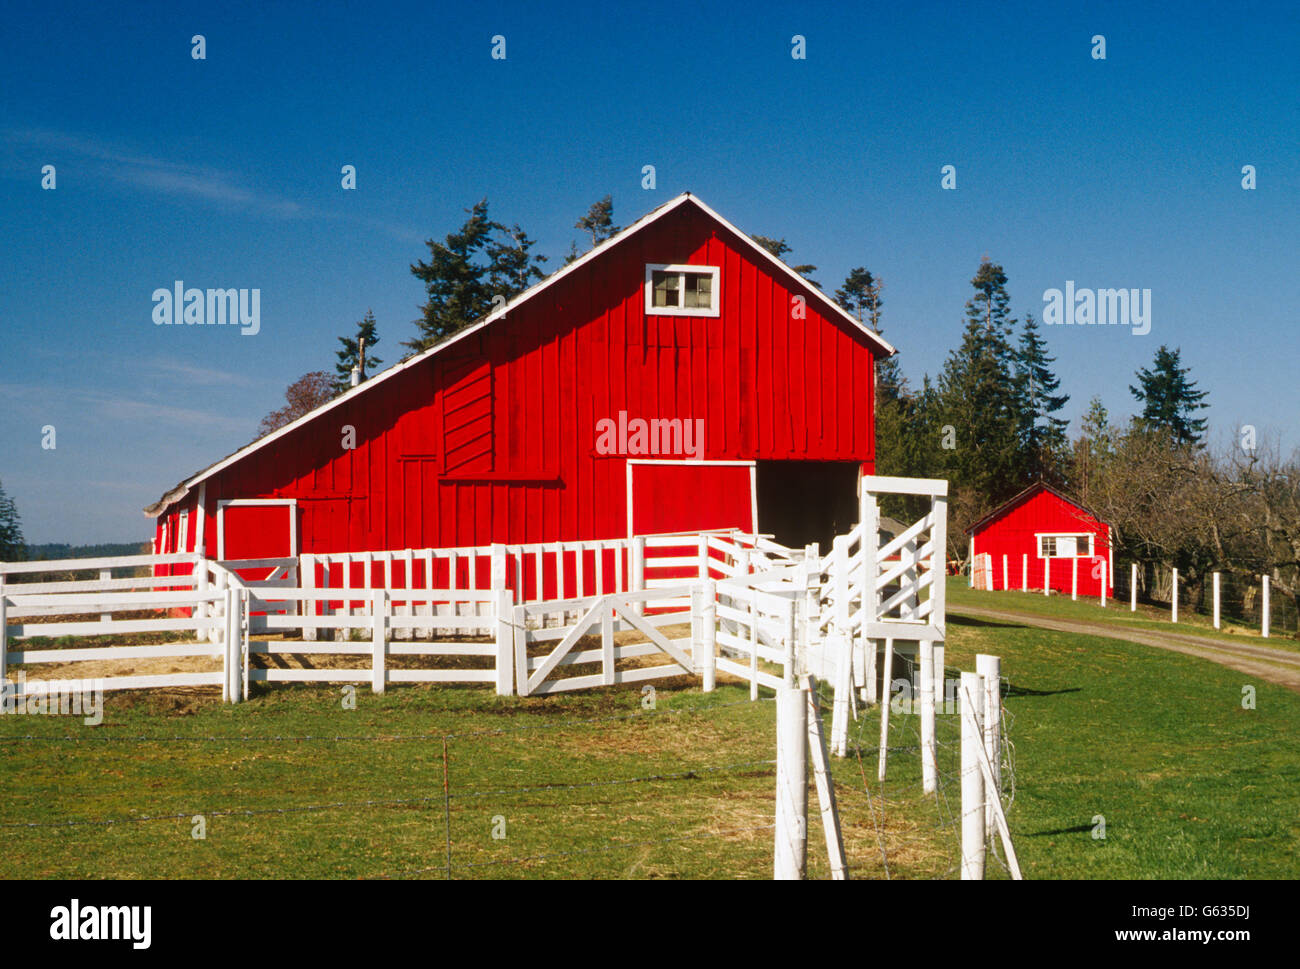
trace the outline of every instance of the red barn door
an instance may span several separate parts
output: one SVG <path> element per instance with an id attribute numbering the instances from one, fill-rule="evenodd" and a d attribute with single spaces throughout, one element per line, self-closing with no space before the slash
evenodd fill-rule
<path id="1" fill-rule="evenodd" d="M 297 555 L 297 504 L 289 500 L 254 500 L 247 503 L 243 501 L 220 502 L 218 512 L 218 557 L 221 561 L 292 557 Z M 272 568 L 237 569 L 242 578 L 254 581 L 264 580 L 272 575 Z"/>
<path id="2" fill-rule="evenodd" d="M 748 532 L 755 531 L 754 463 L 750 462 L 689 462 L 681 461 L 649 462 L 629 461 L 629 534 L 639 535 L 735 528 Z"/>

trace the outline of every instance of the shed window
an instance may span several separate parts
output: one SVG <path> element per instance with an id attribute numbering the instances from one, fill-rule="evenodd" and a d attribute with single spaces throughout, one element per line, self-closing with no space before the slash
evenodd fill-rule
<path id="1" fill-rule="evenodd" d="M 1093 534 L 1069 534 L 1039 535 L 1039 556 L 1043 558 L 1088 558 L 1092 556 L 1092 544 Z"/>
<path id="2" fill-rule="evenodd" d="M 720 269 L 716 267 L 681 265 L 652 265 L 646 266 L 646 314 L 672 315 L 719 316 L 719 285 Z"/>

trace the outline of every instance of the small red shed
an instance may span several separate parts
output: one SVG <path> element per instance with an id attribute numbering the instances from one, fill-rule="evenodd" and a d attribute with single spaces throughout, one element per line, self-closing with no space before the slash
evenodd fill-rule
<path id="1" fill-rule="evenodd" d="M 1047 484 L 1037 482 L 967 529 L 970 539 L 970 556 L 975 570 L 973 581 L 993 590 L 1044 590 L 1044 578 L 1052 590 L 1068 594 L 1076 587 L 1079 595 L 1099 596 L 1104 575 L 1108 596 L 1114 592 L 1114 571 L 1111 528 L 1086 507 Z"/>
<path id="2" fill-rule="evenodd" d="M 181 482 L 144 512 L 156 519 L 158 552 L 201 550 L 213 558 L 256 558 L 325 553 L 591 540 L 710 528 L 768 531 L 787 544 L 825 541 L 857 522 L 857 479 L 874 471 L 874 364 L 895 349 L 690 193 L 675 198 L 482 320 Z"/>

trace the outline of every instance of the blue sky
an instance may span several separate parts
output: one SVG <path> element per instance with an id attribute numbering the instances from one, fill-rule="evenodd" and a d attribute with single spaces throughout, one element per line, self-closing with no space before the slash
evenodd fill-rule
<path id="1" fill-rule="evenodd" d="M 1300 403 L 1296 302 L 1300 265 L 1300 20 L 1297 5 L 933 4 L 516 5 L 352 4 L 53 4 L 10 10 L 0 44 L 0 481 L 18 504 L 28 541 L 129 541 L 151 534 L 140 509 L 186 475 L 247 442 L 294 378 L 333 365 L 337 338 L 373 307 L 386 363 L 396 362 L 424 295 L 407 268 L 485 195 L 495 219 L 522 224 L 558 266 L 589 203 L 611 192 L 620 225 L 688 189 L 746 231 L 784 237 L 829 290 L 860 264 L 885 280 L 885 330 L 913 381 L 936 371 L 959 337 L 964 302 L 982 254 L 1005 266 L 1014 314 L 1042 313 L 1044 289 L 1065 286 L 1150 288 L 1152 332 L 1137 338 L 1126 328 L 1046 328 L 1073 419 L 1096 393 L 1117 417 L 1132 411 L 1128 385 L 1162 342 L 1177 346 L 1213 406 L 1208 416 L 1221 435 L 1246 422 L 1294 447 Z M 193 286 L 261 289 L 261 333 L 251 338 L 227 328 L 154 327 L 151 293 L 179 278 Z M 341 165 L 357 166 L 358 190 L 340 189 Z M 41 191 L 41 166 L 56 165 L 57 189 Z M 957 190 L 940 190 L 940 168 L 956 166 Z M 1255 165 L 1259 188 L 1243 191 L 1241 167 Z M 807 60 L 790 57 L 792 35 L 806 36 Z M 657 166 L 657 189 L 640 188 L 644 164 Z M 506 60 L 489 58 L 494 34 L 506 36 Z M 205 35 L 207 59 L 191 59 L 192 35 Z M 1106 60 L 1091 58 L 1092 35 L 1106 36 Z M 41 449 L 42 426 L 56 426 L 57 448 Z"/>

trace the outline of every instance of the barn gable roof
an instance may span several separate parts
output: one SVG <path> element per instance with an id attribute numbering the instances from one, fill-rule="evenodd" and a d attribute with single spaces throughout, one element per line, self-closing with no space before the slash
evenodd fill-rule
<path id="1" fill-rule="evenodd" d="M 898 352 L 894 347 L 780 259 L 776 257 L 690 192 L 686 192 L 652 210 L 614 236 L 561 269 L 540 281 L 492 313 L 437 344 L 374 376 L 271 433 L 259 438 L 184 480 L 168 491 L 156 502 L 143 509 L 144 516 L 154 518 L 187 495 L 190 489 L 234 463 L 336 407 L 366 392 L 375 385 L 424 361 L 504 317 L 511 311 L 565 277 L 576 272 L 598 257 L 683 205 L 693 205 L 738 238 L 758 259 L 806 290 L 834 316 L 849 324 L 867 339 L 882 359 Z"/>
<path id="2" fill-rule="evenodd" d="M 967 528 L 965 533 L 972 534 L 1038 493 L 1045 491 L 1050 493 L 1067 503 L 1086 513 L 1100 523 L 1105 524 L 1099 516 L 1089 508 L 1078 501 L 1050 485 L 1040 481 L 1031 485 L 995 509 L 987 515 Z"/>

